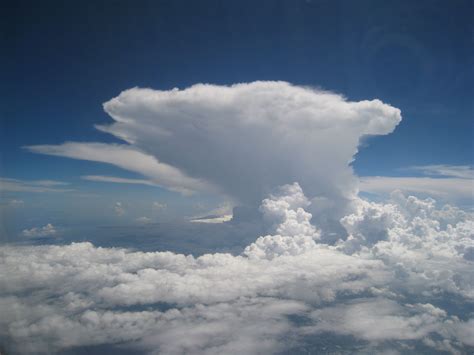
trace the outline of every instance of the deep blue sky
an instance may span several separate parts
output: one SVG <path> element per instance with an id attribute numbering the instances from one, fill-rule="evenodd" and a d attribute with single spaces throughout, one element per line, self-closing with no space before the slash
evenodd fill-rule
<path id="1" fill-rule="evenodd" d="M 101 104 L 128 88 L 136 86 L 161 89 L 182 88 L 198 82 L 225 84 L 257 80 L 284 80 L 297 84 L 317 86 L 341 93 L 354 100 L 378 98 L 402 110 L 403 121 L 394 134 L 369 140 L 369 145 L 359 155 L 355 164 L 356 170 L 360 175 L 395 175 L 398 168 L 413 165 L 438 164 L 473 164 L 472 106 L 474 69 L 473 1 L 334 1 L 325 1 L 40 1 L 15 1 L 3 6 L 2 102 L 1 127 L 2 176 L 21 178 L 66 180 L 86 174 L 115 172 L 115 168 L 84 162 L 32 154 L 22 150 L 20 146 L 35 144 L 57 144 L 66 141 L 114 141 L 112 137 L 94 130 L 93 124 L 111 121 L 102 110 Z"/>

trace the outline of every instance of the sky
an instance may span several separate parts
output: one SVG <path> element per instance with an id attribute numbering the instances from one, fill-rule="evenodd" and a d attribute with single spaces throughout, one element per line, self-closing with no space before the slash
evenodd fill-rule
<path id="1" fill-rule="evenodd" d="M 473 294 L 473 250 L 474 149 L 473 145 L 474 11 L 473 1 L 238 1 L 111 1 L 22 1 L 6 4 L 2 13 L 2 59 L 0 133 L 0 262 L 8 273 L 1 275 L 0 309 L 13 309 L 0 325 L 0 352 L 29 353 L 33 351 L 66 353 L 99 352 L 109 348 L 127 353 L 306 353 L 317 349 L 398 353 L 467 353 L 472 350 Z M 201 283 L 217 291 L 209 293 L 197 286 Z M 254 309 L 264 309 L 261 316 L 250 316 Z M 228 278 L 236 280 L 234 288 L 225 283 Z M 188 343 L 177 340 L 184 334 L 190 338 Z"/>

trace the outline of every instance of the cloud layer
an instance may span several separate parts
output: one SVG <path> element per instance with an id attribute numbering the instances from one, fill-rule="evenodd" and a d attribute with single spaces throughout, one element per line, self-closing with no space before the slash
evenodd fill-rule
<path id="1" fill-rule="evenodd" d="M 0 288 L 0 335 L 12 350 L 26 352 L 49 352 L 76 346 L 107 344 L 120 344 L 149 353 L 238 354 L 242 353 L 299 352 L 324 348 L 329 352 L 429 352 L 470 353 L 474 348 L 473 335 L 474 323 L 474 216 L 451 206 L 438 207 L 433 199 L 422 200 L 395 192 L 387 204 L 379 204 L 357 199 L 355 213 L 345 216 L 341 221 L 349 237 L 340 239 L 335 245 L 321 244 L 318 229 L 310 224 L 311 215 L 304 210 L 311 204 L 297 183 L 284 186 L 262 202 L 261 208 L 271 234 L 259 238 L 240 255 L 208 254 L 196 257 L 168 252 L 142 252 L 113 248 L 98 248 L 87 242 L 61 246 L 5 246 L 0 252 L 1 271 Z"/>

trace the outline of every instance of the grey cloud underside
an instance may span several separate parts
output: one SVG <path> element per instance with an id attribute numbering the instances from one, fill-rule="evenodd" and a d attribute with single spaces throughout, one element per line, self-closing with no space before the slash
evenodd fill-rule
<path id="1" fill-rule="evenodd" d="M 78 243 L 62 246 L 5 246 L 0 252 L 2 276 L 0 280 L 0 335 L 12 350 L 24 352 L 49 352 L 76 346 L 107 344 L 122 344 L 149 353 L 178 354 L 242 354 L 315 351 L 323 352 L 382 352 L 386 350 L 408 353 L 470 353 L 474 348 L 474 236 L 474 218 L 471 214 L 448 205 L 437 209 L 434 199 L 421 200 L 394 192 L 389 203 L 379 204 L 357 199 L 354 212 L 340 220 L 350 237 L 333 245 L 321 244 L 319 229 L 310 223 L 311 215 L 305 210 L 311 205 L 298 184 L 284 186 L 262 202 L 261 210 L 272 234 L 260 237 L 237 256 L 219 253 L 196 257 L 168 252 L 142 252 L 113 248 L 98 248 L 89 243 Z"/>

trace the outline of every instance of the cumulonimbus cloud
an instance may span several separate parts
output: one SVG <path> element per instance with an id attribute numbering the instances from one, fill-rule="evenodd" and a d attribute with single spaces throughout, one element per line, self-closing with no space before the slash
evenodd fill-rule
<path id="1" fill-rule="evenodd" d="M 240 204 L 257 206 L 264 197 L 277 186 L 298 181 L 310 198 L 317 196 L 335 201 L 346 201 L 354 198 L 357 192 L 357 181 L 349 164 L 357 151 L 360 139 L 366 135 L 384 135 L 393 131 L 401 119 L 400 110 L 378 100 L 352 102 L 337 94 L 316 89 L 296 86 L 285 82 L 258 81 L 227 86 L 198 84 L 182 90 L 174 89 L 165 91 L 135 88 L 126 91 L 104 104 L 104 110 L 115 120 L 112 124 L 97 127 L 102 131 L 107 132 L 125 141 L 129 145 L 117 145 L 94 143 L 67 143 L 58 146 L 42 145 L 28 147 L 32 152 L 105 162 L 140 173 L 155 183 L 172 189 L 186 191 L 203 189 L 211 186 Z"/>

